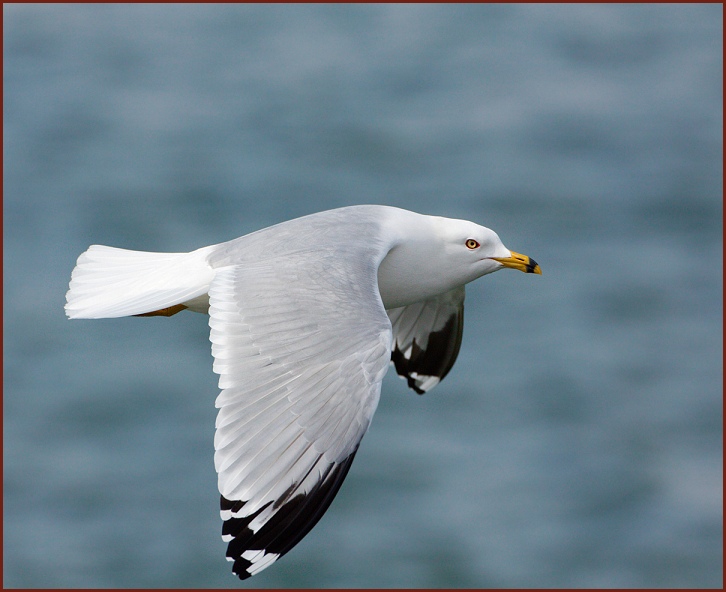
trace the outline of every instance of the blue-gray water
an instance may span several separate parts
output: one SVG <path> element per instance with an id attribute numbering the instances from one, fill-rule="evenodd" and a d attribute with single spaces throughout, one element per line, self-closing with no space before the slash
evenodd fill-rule
<path id="1" fill-rule="evenodd" d="M 379 587 L 720 587 L 722 580 L 722 5 L 6 5 L 4 9 L 4 585 L 10 587 Z M 145 250 L 191 250 L 304 214 L 354 203 L 378 203 L 476 221 L 496 230 L 509 247 L 534 257 L 543 267 L 542 277 L 504 271 L 469 285 L 463 348 L 451 375 L 431 393 L 418 398 L 393 374 L 386 377 L 380 406 L 341 492 L 315 530 L 273 567 L 241 585 L 224 559 L 212 448 L 216 389 L 205 316 L 184 313 L 168 319 L 65 320 L 62 304 L 75 258 L 92 242 Z"/>

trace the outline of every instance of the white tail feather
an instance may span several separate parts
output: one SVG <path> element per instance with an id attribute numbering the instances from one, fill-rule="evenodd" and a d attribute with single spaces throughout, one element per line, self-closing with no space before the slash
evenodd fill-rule
<path id="1" fill-rule="evenodd" d="M 72 274 L 66 298 L 65 312 L 69 318 L 109 318 L 147 313 L 190 301 L 206 294 L 215 272 L 207 262 L 207 256 L 213 247 L 207 247 L 188 253 L 160 253 L 135 251 L 92 244 L 78 259 Z"/>

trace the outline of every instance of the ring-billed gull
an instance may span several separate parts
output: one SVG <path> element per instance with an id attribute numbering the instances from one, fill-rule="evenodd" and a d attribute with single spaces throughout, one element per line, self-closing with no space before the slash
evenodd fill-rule
<path id="1" fill-rule="evenodd" d="M 220 493 L 224 540 L 228 542 L 227 557 L 242 580 L 269 566 L 299 542 L 321 518 L 342 484 L 378 403 L 382 380 L 391 362 L 416 393 L 429 391 L 449 372 L 459 351 L 463 327 L 464 285 L 504 267 L 540 274 L 540 268 L 531 258 L 508 250 L 494 231 L 467 221 L 425 215 L 387 206 L 366 205 L 341 208 L 294 219 L 226 242 L 185 253 L 150 253 L 93 245 L 79 257 L 71 279 L 65 309 L 69 318 L 171 315 L 185 309 L 209 314 L 214 371 L 220 375 L 214 458 Z"/>

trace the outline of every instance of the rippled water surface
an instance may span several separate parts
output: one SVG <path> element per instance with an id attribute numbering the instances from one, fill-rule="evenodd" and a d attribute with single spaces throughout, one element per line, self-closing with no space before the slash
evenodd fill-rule
<path id="1" fill-rule="evenodd" d="M 426 5 L 4 5 L 4 586 L 11 587 L 721 587 L 722 574 L 722 5 Z M 92 242 L 145 250 L 187 251 L 301 215 L 354 203 L 377 203 L 477 221 L 496 230 L 509 247 L 536 258 L 544 275 L 501 272 L 469 285 L 463 346 L 456 366 L 443 383 L 424 397 L 415 396 L 393 374 L 386 377 L 381 404 L 341 492 L 317 527 L 277 565 L 240 585 L 225 562 L 212 457 L 216 388 L 204 315 L 69 322 L 63 314 L 64 296 L 76 257 Z"/>

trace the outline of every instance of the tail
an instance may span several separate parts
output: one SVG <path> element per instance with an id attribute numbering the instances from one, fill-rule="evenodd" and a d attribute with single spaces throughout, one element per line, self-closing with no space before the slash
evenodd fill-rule
<path id="1" fill-rule="evenodd" d="M 186 303 L 207 294 L 215 272 L 206 261 L 211 248 L 207 247 L 188 253 L 159 253 L 135 251 L 92 244 L 78 259 L 72 274 L 69 289 L 66 295 L 65 311 L 69 318 L 106 318 L 145 314 Z"/>

